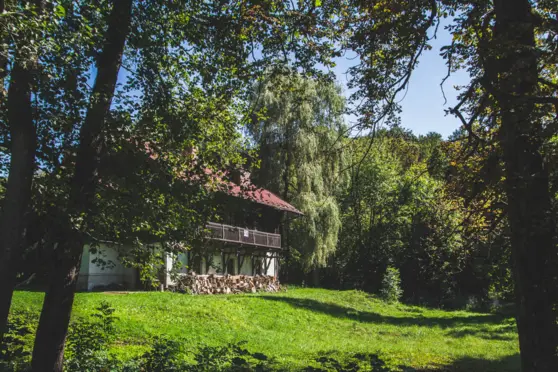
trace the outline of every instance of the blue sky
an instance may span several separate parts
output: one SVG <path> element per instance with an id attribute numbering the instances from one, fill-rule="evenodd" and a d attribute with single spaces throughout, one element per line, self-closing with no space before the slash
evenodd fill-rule
<path id="1" fill-rule="evenodd" d="M 440 83 L 447 73 L 447 68 L 443 59 L 439 54 L 441 46 L 451 44 L 451 35 L 442 27 L 449 22 L 445 21 L 440 27 L 436 39 L 432 40 L 432 50 L 425 51 L 419 60 L 419 66 L 413 73 L 408 90 L 401 104 L 403 110 L 401 116 L 402 126 L 411 130 L 416 134 L 425 134 L 429 132 L 439 132 L 445 139 L 460 126 L 459 120 L 451 115 L 446 116 L 444 110 L 455 104 L 457 93 L 453 86 L 462 86 L 469 82 L 469 75 L 464 71 L 459 71 L 450 77 L 443 86 L 448 102 L 444 106 L 444 99 L 440 87 Z M 334 69 L 339 83 L 346 87 L 347 77 L 345 73 L 348 68 L 359 61 L 349 54 L 345 57 L 336 60 L 337 65 Z M 347 119 L 350 123 L 356 120 L 348 115 Z M 351 92 L 346 91 L 347 95 Z"/>
<path id="2" fill-rule="evenodd" d="M 459 71 L 451 76 L 444 85 L 444 89 L 447 100 L 445 105 L 440 83 L 446 75 L 447 69 L 445 62 L 439 54 L 441 46 L 451 44 L 451 35 L 444 28 L 450 21 L 446 20 L 442 21 L 438 31 L 437 38 L 431 41 L 432 49 L 425 51 L 419 60 L 419 64 L 412 76 L 409 87 L 400 103 L 402 107 L 401 119 L 403 127 L 411 130 L 417 135 L 432 132 L 440 133 L 445 139 L 460 126 L 458 119 L 451 115 L 446 115 L 444 111 L 455 104 L 457 93 L 454 86 L 463 86 L 469 82 L 469 75 L 463 71 Z M 346 87 L 347 77 L 346 70 L 359 62 L 355 54 L 349 52 L 344 57 L 336 59 L 337 66 L 333 69 L 337 77 L 338 82 L 344 87 L 346 96 L 350 94 Z M 122 84 L 129 73 L 121 68 L 118 80 Z M 356 117 L 347 115 L 346 119 L 349 124 L 355 124 Z M 90 80 L 91 86 L 96 72 L 93 68 Z"/>

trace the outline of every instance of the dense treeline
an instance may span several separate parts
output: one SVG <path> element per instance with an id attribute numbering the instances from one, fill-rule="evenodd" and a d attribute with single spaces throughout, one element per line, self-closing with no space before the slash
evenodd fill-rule
<path id="1" fill-rule="evenodd" d="M 257 182 L 281 195 L 306 214 L 302 217 L 282 222 L 288 254 L 285 260 L 283 279 L 291 282 L 340 288 L 356 288 L 378 293 L 387 267 L 395 267 L 400 271 L 405 298 L 410 301 L 449 306 L 464 306 L 469 302 L 475 306 L 488 306 L 490 301 L 512 301 L 512 295 L 508 230 L 502 209 L 505 202 L 501 188 L 500 174 L 494 164 L 498 157 L 480 146 L 474 147 L 469 144 L 465 132 L 457 130 L 448 141 L 435 133 L 418 136 L 397 126 L 377 130 L 364 136 L 351 134 L 343 116 L 347 106 L 341 89 L 334 83 L 306 78 L 293 72 L 283 71 L 278 75 L 270 73 L 265 81 L 254 86 L 254 102 L 262 107 L 263 114 L 254 118 L 248 128 L 248 133 L 259 156 L 260 166 L 255 173 Z"/>
<path id="2" fill-rule="evenodd" d="M 284 274 L 290 282 L 339 288 L 356 288 L 378 293 L 387 268 L 391 266 L 400 270 L 405 299 L 415 302 L 449 306 L 488 306 L 491 301 L 512 301 L 509 247 L 507 232 L 501 209 L 502 198 L 498 190 L 479 190 L 471 192 L 483 175 L 475 164 L 483 154 L 467 155 L 465 164 L 458 158 L 467 146 L 461 138 L 463 133 L 456 132 L 450 141 L 433 132 L 419 137 L 399 127 L 379 130 L 371 136 L 348 137 L 345 126 L 323 101 L 316 101 L 305 110 L 317 112 L 306 123 L 306 132 L 297 129 L 298 144 L 312 143 L 319 132 L 325 144 L 321 147 L 322 155 L 313 157 L 310 170 L 301 162 L 281 162 L 281 149 L 289 147 L 294 159 L 303 158 L 309 150 L 307 145 L 298 148 L 289 144 L 290 137 L 283 135 L 273 137 L 275 151 L 270 151 L 270 139 L 259 132 L 253 138 L 260 144 L 261 168 L 257 171 L 266 186 L 284 196 L 309 216 L 285 222 L 289 227 L 289 237 L 296 237 L 300 232 L 317 230 L 314 236 L 333 235 L 334 246 L 313 245 L 301 238 L 291 238 Z M 305 171 L 315 185 L 326 184 L 331 186 L 328 201 L 319 201 L 319 194 L 323 189 L 318 186 L 316 191 L 309 190 L 322 210 L 316 210 L 301 198 L 298 185 L 306 179 Z M 269 111 L 266 122 L 278 123 L 279 115 Z M 334 84 L 307 83 L 322 87 L 321 92 L 331 90 Z M 284 111 L 296 116 L 297 109 L 286 105 Z M 330 126 L 317 118 L 329 118 L 334 125 Z M 315 170 L 333 169 L 335 173 L 322 173 Z M 329 220 L 339 221 L 339 227 L 333 228 Z M 323 262 L 311 261 L 313 256 L 323 257 Z M 285 189 L 285 178 L 290 179 L 294 178 Z M 324 219 L 320 224 L 315 219 L 316 214 Z M 338 102 L 343 102 L 338 89 Z M 327 203 L 333 203 L 325 212 Z"/>
<path id="3" fill-rule="evenodd" d="M 335 256 L 331 259 L 331 268 L 323 272 L 325 282 L 333 276 L 342 287 L 351 286 L 377 292 L 388 265 L 400 270 L 404 295 L 407 300 L 438 305 L 463 306 L 468 301 L 476 299 L 485 302 L 490 298 L 510 300 L 509 271 L 500 269 L 509 265 L 509 248 L 500 225 L 496 233 L 484 214 L 488 211 L 473 211 L 467 199 L 454 190 L 455 177 L 459 176 L 451 158 L 451 143 L 445 142 L 437 134 L 416 137 L 397 128 L 378 132 L 374 138 L 350 140 L 352 147 L 351 183 L 339 200 L 343 213 L 343 227 Z"/>

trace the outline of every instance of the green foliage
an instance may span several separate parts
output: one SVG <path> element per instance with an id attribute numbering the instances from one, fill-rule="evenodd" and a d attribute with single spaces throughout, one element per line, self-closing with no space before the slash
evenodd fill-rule
<path id="1" fill-rule="evenodd" d="M 310 372 L 323 372 L 327 371 L 346 372 L 366 371 L 375 372 L 389 372 L 393 370 L 387 367 L 385 362 L 376 355 L 374 354 L 358 354 L 350 355 L 341 361 L 329 355 L 317 358 L 316 361 L 320 364 L 321 368 L 309 367 L 303 370 L 305 371 Z"/>
<path id="2" fill-rule="evenodd" d="M 392 303 L 398 303 L 400 300 L 403 294 L 401 287 L 401 282 L 399 270 L 396 268 L 388 266 L 383 277 L 380 292 L 380 297 L 387 302 Z"/>
<path id="3" fill-rule="evenodd" d="M 18 310 L 11 313 L 7 325 L 7 331 L 4 335 L 3 343 L 0 346 L 0 371 L 13 372 L 26 371 L 30 364 L 32 349 L 32 343 L 37 325 L 35 316 L 32 312 L 25 310 Z"/>
<path id="4" fill-rule="evenodd" d="M 447 191 L 445 180 L 439 178 L 439 170 L 430 169 L 428 162 L 441 146 L 441 138 L 434 136 L 419 139 L 397 128 L 387 131 L 379 131 L 373 139 L 360 138 L 351 140 L 352 155 L 349 166 L 351 177 L 350 185 L 339 198 L 342 214 L 343 228 L 340 235 L 339 247 L 331 266 L 331 277 L 349 287 L 358 287 L 375 293 L 380 290 L 385 268 L 389 265 L 397 265 L 400 271 L 406 298 L 417 301 L 431 301 L 439 305 L 442 299 L 453 296 L 460 290 L 454 277 L 463 271 L 468 254 L 462 233 L 464 216 L 461 199 L 453 196 Z"/>
<path id="5" fill-rule="evenodd" d="M 186 363 L 182 357 L 183 351 L 181 342 L 162 337 L 157 337 L 154 339 L 150 350 L 143 354 L 136 363 L 141 371 L 159 371 L 163 372 L 184 371 L 186 370 Z"/>
<path id="6" fill-rule="evenodd" d="M 248 126 L 248 132 L 258 148 L 261 162 L 261 166 L 256 175 L 258 183 L 277 193 L 302 211 L 305 214 L 290 225 L 285 220 L 287 235 L 285 239 L 292 249 L 299 252 L 304 270 L 326 266 L 327 260 L 336 250 L 341 223 L 339 207 L 336 198 L 339 190 L 345 186 L 346 173 L 342 171 L 345 165 L 345 155 L 343 150 L 345 101 L 337 84 L 312 79 L 288 70 L 280 70 L 267 73 L 265 79 L 254 87 L 253 101 L 261 113 Z"/>
<path id="7" fill-rule="evenodd" d="M 220 347 L 211 347 L 207 346 L 199 348 L 194 355 L 195 364 L 190 366 L 189 370 L 197 372 L 209 372 L 214 371 L 218 372 L 237 371 L 271 371 L 273 363 L 267 356 L 261 353 L 251 353 L 245 347 L 246 342 L 241 342 L 230 344 Z"/>
<path id="8" fill-rule="evenodd" d="M 118 362 L 106 354 L 109 345 L 115 336 L 116 329 L 114 323 L 116 319 L 114 315 L 114 310 L 108 302 L 103 301 L 95 310 L 91 317 L 86 319 L 79 318 L 70 325 L 65 355 L 65 369 L 68 371 L 97 371 L 105 368 L 118 366 Z"/>

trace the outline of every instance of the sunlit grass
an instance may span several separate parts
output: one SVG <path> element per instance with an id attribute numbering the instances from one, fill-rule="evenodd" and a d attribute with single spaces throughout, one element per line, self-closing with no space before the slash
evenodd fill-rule
<path id="1" fill-rule="evenodd" d="M 463 311 L 446 311 L 399 305 L 390 305 L 359 291 L 336 291 L 320 289 L 294 289 L 285 293 L 273 294 L 200 296 L 152 292 L 122 294 L 84 293 L 77 294 L 73 317 L 88 316 L 101 301 L 108 301 L 116 310 L 117 341 L 111 350 L 123 358 L 129 358 L 145 351 L 152 336 L 161 335 L 184 340 L 188 347 L 194 348 L 201 344 L 216 346 L 231 342 L 246 341 L 249 349 L 275 358 L 286 368 L 295 370 L 310 363 L 321 353 L 330 353 L 341 359 L 353 352 L 376 353 L 391 364 L 422 369 L 440 368 L 463 371 L 519 371 L 517 334 L 514 321 L 496 315 L 472 313 Z M 14 307 L 38 311 L 41 305 L 42 293 L 19 292 L 15 295 Z"/>

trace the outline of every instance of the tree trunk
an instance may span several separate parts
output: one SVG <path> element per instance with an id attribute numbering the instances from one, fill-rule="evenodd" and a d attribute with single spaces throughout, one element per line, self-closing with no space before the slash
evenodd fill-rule
<path id="1" fill-rule="evenodd" d="M 318 288 L 320 287 L 320 269 L 316 267 L 315 266 L 312 270 L 312 286 Z"/>
<path id="2" fill-rule="evenodd" d="M 45 296 L 36 336 L 33 352 L 32 371 L 62 371 L 63 367 L 64 347 L 71 315 L 83 249 L 83 242 L 78 232 L 69 232 L 63 235 L 67 242 L 56 247 L 56 256 L 58 260 L 55 264 L 55 268 L 48 277 L 50 281 L 48 290 Z"/>
<path id="3" fill-rule="evenodd" d="M 556 283 L 554 277 L 558 271 L 556 260 L 557 251 L 554 240 L 555 226 L 551 208 L 551 196 L 549 192 L 549 179 L 541 152 L 544 139 L 540 119 L 536 117 L 534 98 L 537 94 L 537 60 L 533 21 L 529 0 L 495 0 L 495 12 L 494 47 L 498 57 L 490 74 L 496 98 L 499 104 L 501 122 L 500 139 L 503 150 L 506 176 L 505 184 L 508 202 L 507 210 L 511 231 L 511 239 L 517 310 L 517 319 L 522 366 L 522 371 L 555 371 L 558 365 L 556 356 L 557 340 L 556 314 L 554 308 L 556 301 Z"/>
<path id="4" fill-rule="evenodd" d="M 106 118 L 110 108 L 131 20 L 132 0 L 115 0 L 108 21 L 108 27 L 102 51 L 97 62 L 97 75 L 91 98 L 91 104 L 80 132 L 80 142 L 77 155 L 75 172 L 72 182 L 68 212 L 69 216 L 88 216 L 93 204 L 97 179 L 98 159 L 102 150 L 102 134 Z M 84 242 L 81 232 L 73 230 L 69 224 L 61 227 L 62 237 L 61 244 L 55 250 L 55 266 L 44 301 L 34 346 L 32 365 L 33 371 L 62 371 L 65 344 L 82 256 Z"/>
<path id="5" fill-rule="evenodd" d="M 7 99 L 4 84 L 8 65 L 7 50 L 0 50 L 0 109 L 4 109 L 3 104 L 7 104 L 7 120 L 10 133 L 10 163 L 8 180 L 2 214 L 0 218 L 0 345 L 3 338 L 16 281 L 17 267 L 21 254 L 22 237 L 24 225 L 24 217 L 30 202 L 33 173 L 35 166 L 35 155 L 37 144 L 37 137 L 32 115 L 31 94 L 33 87 L 32 69 L 36 66 L 36 55 L 25 56 L 23 53 L 17 56 L 12 70 Z M 44 0 L 35 0 L 34 4 L 39 14 L 44 8 Z M 5 11 L 5 2 L 0 1 L 0 12 Z"/>
<path id="6" fill-rule="evenodd" d="M 35 165 L 34 161 L 36 148 L 36 133 L 32 118 L 31 97 L 32 83 L 31 72 L 23 67 L 21 63 L 16 63 L 12 72 L 8 96 L 8 122 L 11 140 L 11 156 L 7 188 L 4 202 L 0 228 L 0 342 L 1 342 L 6 325 L 17 274 L 16 268 L 21 254 L 21 240 L 25 213 L 28 207 L 31 196 L 32 179 Z"/>

